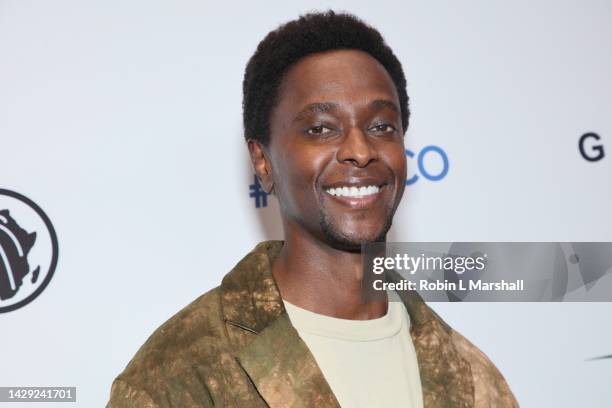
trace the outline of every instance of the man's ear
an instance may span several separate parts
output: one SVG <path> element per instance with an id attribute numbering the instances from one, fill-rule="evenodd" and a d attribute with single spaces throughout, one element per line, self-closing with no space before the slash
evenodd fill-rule
<path id="1" fill-rule="evenodd" d="M 271 164 L 264 147 L 259 141 L 252 139 L 248 139 L 248 149 L 255 173 L 260 180 L 263 188 L 268 193 L 272 193 L 274 190 L 274 181 L 272 175 L 272 169 Z"/>

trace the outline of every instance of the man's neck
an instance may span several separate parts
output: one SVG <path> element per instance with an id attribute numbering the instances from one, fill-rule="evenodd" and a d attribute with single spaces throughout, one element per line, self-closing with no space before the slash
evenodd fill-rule
<path id="1" fill-rule="evenodd" d="M 272 271 L 282 296 L 285 300 L 299 307 L 317 313 L 338 318 L 356 320 L 365 320 L 377 318 L 383 316 L 387 310 L 387 301 L 373 301 L 364 303 L 362 299 L 362 257 L 360 252 L 350 252 L 334 248 L 306 234 L 298 234 L 286 233 L 286 238 L 282 249 L 272 267 Z"/>

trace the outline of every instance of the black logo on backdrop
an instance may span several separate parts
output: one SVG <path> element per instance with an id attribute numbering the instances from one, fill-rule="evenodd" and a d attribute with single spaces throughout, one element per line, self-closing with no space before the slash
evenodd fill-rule
<path id="1" fill-rule="evenodd" d="M 592 144 L 591 139 L 595 139 L 593 140 L 598 141 L 602 138 L 598 134 L 590 132 L 584 134 L 580 137 L 578 145 L 580 153 L 584 159 L 591 162 L 595 162 L 600 160 L 604 158 L 605 156 L 604 146 L 601 144 Z M 585 148 L 585 145 L 587 145 L 587 141 L 589 141 L 589 148 L 588 152 Z"/>
<path id="2" fill-rule="evenodd" d="M 58 243 L 56 234 L 50 219 L 36 203 L 21 194 L 5 189 L 0 189 L 0 313 L 15 310 L 33 301 L 48 285 L 56 268 L 58 256 Z"/>

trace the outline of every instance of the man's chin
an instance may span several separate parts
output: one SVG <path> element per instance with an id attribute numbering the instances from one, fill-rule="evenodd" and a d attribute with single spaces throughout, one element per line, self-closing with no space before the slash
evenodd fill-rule
<path id="1" fill-rule="evenodd" d="M 384 241 L 384 238 L 376 240 L 363 240 L 359 241 L 353 240 L 341 240 L 335 239 L 334 241 L 330 242 L 330 246 L 336 249 L 341 250 L 347 252 L 353 252 L 358 253 L 362 252 L 362 245 L 367 244 L 373 242 Z"/>
<path id="2" fill-rule="evenodd" d="M 392 225 L 393 211 L 389 212 L 382 223 L 350 223 L 350 228 L 345 224 L 338 222 L 331 217 L 325 211 L 321 211 L 319 220 L 321 229 L 326 238 L 327 242 L 334 248 L 354 252 L 361 252 L 362 245 L 374 242 L 385 242 L 387 233 Z"/>
<path id="3" fill-rule="evenodd" d="M 386 240 L 387 228 L 365 234 L 363 232 L 347 232 L 334 228 L 328 228 L 331 226 L 324 226 L 323 231 L 330 246 L 337 249 L 353 252 L 361 252 L 362 245 L 374 242 L 382 242 Z"/>

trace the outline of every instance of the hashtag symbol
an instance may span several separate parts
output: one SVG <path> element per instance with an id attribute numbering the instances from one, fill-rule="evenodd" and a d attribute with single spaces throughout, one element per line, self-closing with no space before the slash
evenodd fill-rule
<path id="1" fill-rule="evenodd" d="M 257 176 L 254 176 L 254 183 L 249 186 L 250 192 L 249 196 L 255 199 L 255 208 L 267 207 L 267 198 L 268 194 L 262 189 Z"/>

